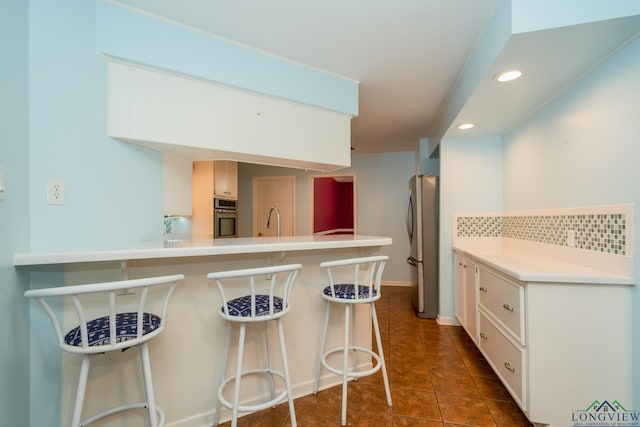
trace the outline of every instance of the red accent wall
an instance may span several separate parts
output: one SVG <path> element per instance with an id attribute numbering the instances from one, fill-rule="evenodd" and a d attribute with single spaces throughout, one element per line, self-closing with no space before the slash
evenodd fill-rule
<path id="1" fill-rule="evenodd" d="M 353 228 L 353 182 L 347 182 L 339 183 L 334 179 L 329 177 L 327 178 L 314 178 L 314 222 L 313 233 L 342 228 Z"/>
<path id="2" fill-rule="evenodd" d="M 351 229 L 354 227 L 353 202 L 353 183 L 351 182 L 338 183 L 338 191 L 337 200 L 340 207 L 337 211 L 337 228 L 347 229 Z"/>

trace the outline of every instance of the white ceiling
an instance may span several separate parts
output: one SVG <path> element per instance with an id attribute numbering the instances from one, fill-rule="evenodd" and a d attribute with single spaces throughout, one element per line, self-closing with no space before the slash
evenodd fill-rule
<path id="1" fill-rule="evenodd" d="M 267 1 L 249 0 L 118 0 L 117 2 L 224 38 L 267 53 L 360 82 L 359 116 L 352 121 L 352 145 L 356 152 L 388 152 L 413 150 L 420 138 L 427 137 L 441 108 L 493 7 L 495 0 L 326 0 L 322 1 L 276 0 Z"/>
<path id="2" fill-rule="evenodd" d="M 360 82 L 359 94 L 359 116 L 352 120 L 352 146 L 356 153 L 392 152 L 414 150 L 420 138 L 431 138 L 445 105 L 496 4 L 496 0 L 329 0 L 310 2 L 295 0 L 112 0 L 118 3 L 173 21 L 282 58 Z M 463 136 L 502 135 L 569 86 L 618 47 L 639 34 L 640 14 L 631 17 L 541 31 L 533 31 L 512 36 L 452 121 L 446 132 L 446 136 Z M 526 77 L 499 87 L 491 77 L 507 65 L 525 69 Z M 475 121 L 476 128 L 463 134 L 454 127 L 461 121 Z"/>

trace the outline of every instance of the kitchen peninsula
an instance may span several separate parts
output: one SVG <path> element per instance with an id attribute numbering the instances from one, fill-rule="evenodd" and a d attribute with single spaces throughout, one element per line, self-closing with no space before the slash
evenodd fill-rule
<path id="1" fill-rule="evenodd" d="M 23 253 L 14 255 L 14 265 L 24 271 L 62 270 L 60 286 L 121 278 L 137 278 L 182 273 L 186 279 L 176 289 L 169 306 L 166 331 L 152 344 L 151 353 L 157 402 L 165 412 L 168 426 L 209 426 L 213 421 L 226 326 L 217 313 L 220 306 L 218 291 L 205 277 L 210 272 L 278 264 L 301 263 L 303 267 L 294 285 L 291 310 L 284 321 L 293 392 L 296 397 L 311 393 L 325 306 L 320 295 L 327 274 L 318 266 L 322 261 L 372 255 L 393 242 L 390 238 L 352 235 L 325 236 L 261 237 L 257 238 L 173 240 L 111 248 Z M 90 373 L 85 409 L 89 414 L 108 405 L 133 400 L 142 393 L 135 357 L 129 357 L 123 370 L 111 368 L 110 355 L 105 355 Z M 39 354 L 37 364 L 44 365 L 33 373 L 34 381 L 46 389 L 58 389 L 61 396 L 62 415 L 61 425 L 67 425 L 71 397 L 75 392 L 79 358 L 65 354 L 61 360 Z M 50 326 L 43 320 L 32 322 L 32 340 L 42 340 L 33 353 L 57 354 L 56 344 L 50 340 Z M 356 315 L 358 344 L 369 348 L 371 341 L 370 326 L 366 312 L 358 311 Z M 249 335 L 244 366 L 258 364 L 264 342 Z M 268 392 L 253 381 L 245 381 L 247 395 L 256 396 Z M 321 378 L 321 388 L 336 384 L 335 375 Z M 61 376 L 40 375 L 40 371 L 58 372 L 62 368 Z M 41 286 L 35 276 L 30 282 L 31 287 Z M 336 343 L 341 341 L 339 334 L 333 334 Z M 276 367 L 280 357 L 274 352 Z M 229 419 L 224 411 L 221 419 Z M 341 322 L 338 315 L 334 322 Z"/>

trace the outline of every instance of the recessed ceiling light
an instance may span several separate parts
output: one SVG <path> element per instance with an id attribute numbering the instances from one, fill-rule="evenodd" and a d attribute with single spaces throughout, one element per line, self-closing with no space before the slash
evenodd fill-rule
<path id="1" fill-rule="evenodd" d="M 497 75 L 496 75 L 495 79 L 500 82 L 506 82 L 511 81 L 517 79 L 523 75 L 523 72 L 520 70 L 514 69 L 512 70 L 508 70 Z"/>
<path id="2" fill-rule="evenodd" d="M 474 124 L 472 123 L 463 123 L 458 126 L 458 129 L 463 130 L 465 130 L 470 129 L 474 127 Z"/>

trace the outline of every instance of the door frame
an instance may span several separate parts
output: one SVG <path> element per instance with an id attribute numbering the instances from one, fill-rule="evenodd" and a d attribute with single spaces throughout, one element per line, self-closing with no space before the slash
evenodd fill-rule
<path id="1" fill-rule="evenodd" d="M 314 233 L 314 190 L 315 189 L 314 182 L 316 178 L 333 178 L 338 180 L 338 181 L 347 179 L 352 182 L 353 190 L 353 234 L 357 235 L 357 196 L 356 173 L 335 173 L 333 174 L 311 175 L 309 177 L 309 235 L 320 235 L 324 233 Z"/>

